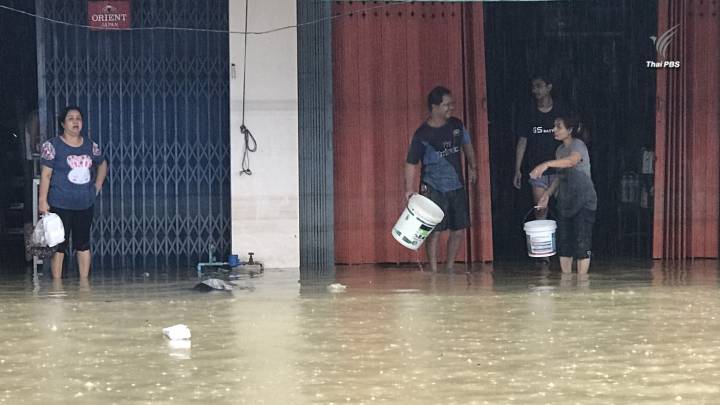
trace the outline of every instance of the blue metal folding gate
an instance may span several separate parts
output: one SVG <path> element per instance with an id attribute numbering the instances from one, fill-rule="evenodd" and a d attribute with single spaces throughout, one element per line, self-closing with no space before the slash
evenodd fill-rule
<path id="1" fill-rule="evenodd" d="M 93 233 L 94 267 L 101 269 L 132 268 L 136 269 L 185 268 L 205 257 L 209 244 L 214 243 L 219 254 L 230 250 L 230 179 L 228 33 L 188 30 L 146 29 L 150 27 L 182 27 L 195 29 L 228 30 L 228 0 L 132 0 L 132 26 L 143 30 L 123 31 L 100 31 L 38 19 L 38 73 L 41 128 L 51 135 L 58 132 L 56 113 L 66 105 L 79 105 L 84 111 L 84 132 L 101 145 L 109 161 L 109 177 L 96 205 Z M 36 0 L 38 14 L 50 19 L 81 25 L 87 22 L 87 0 Z"/>

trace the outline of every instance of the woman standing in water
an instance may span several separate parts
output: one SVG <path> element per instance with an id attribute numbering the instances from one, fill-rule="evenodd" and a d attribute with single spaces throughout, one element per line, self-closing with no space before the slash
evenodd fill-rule
<path id="1" fill-rule="evenodd" d="M 590 265 L 592 234 L 592 230 L 596 215 L 597 203 L 596 192 L 592 181 L 589 155 L 585 142 L 585 133 L 580 122 L 575 117 L 561 116 L 555 120 L 553 131 L 555 139 L 562 142 L 555 152 L 556 159 L 544 162 L 536 166 L 530 173 L 531 179 L 539 178 L 549 168 L 557 168 L 559 175 L 538 201 L 538 209 L 546 209 L 550 197 L 557 190 L 558 225 L 557 232 L 557 241 L 562 273 L 571 273 L 573 260 L 577 260 L 578 274 L 587 274 Z"/>
<path id="2" fill-rule="evenodd" d="M 99 146 L 81 133 L 83 121 L 80 107 L 71 106 L 63 109 L 58 118 L 59 124 L 63 131 L 60 135 L 50 139 L 43 144 L 41 150 L 41 177 L 39 191 L 39 211 L 43 213 L 54 212 L 61 218 L 65 232 L 65 242 L 59 245 L 57 252 L 53 255 L 51 266 L 53 279 L 58 280 L 62 277 L 63 262 L 68 240 L 71 234 L 76 252 L 81 283 L 87 281 L 91 265 L 90 232 L 93 216 L 94 202 L 101 189 L 107 174 L 107 164 Z"/>

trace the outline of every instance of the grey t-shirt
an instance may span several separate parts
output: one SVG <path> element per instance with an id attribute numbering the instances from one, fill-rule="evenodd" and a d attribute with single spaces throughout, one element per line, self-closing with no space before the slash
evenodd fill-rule
<path id="1" fill-rule="evenodd" d="M 561 159 L 569 157 L 573 152 L 577 152 L 581 156 L 581 160 L 575 167 L 571 168 L 559 169 L 559 185 L 557 198 L 560 215 L 564 217 L 573 217 L 583 208 L 595 211 L 597 208 L 597 198 L 591 176 L 591 169 L 589 155 L 586 145 L 581 139 L 573 139 L 570 145 L 561 144 L 556 151 L 556 158 Z"/>

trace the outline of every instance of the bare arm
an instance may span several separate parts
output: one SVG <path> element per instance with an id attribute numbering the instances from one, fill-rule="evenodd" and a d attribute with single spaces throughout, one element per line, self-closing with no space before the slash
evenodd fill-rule
<path id="1" fill-rule="evenodd" d="M 103 161 L 98 167 L 97 169 L 97 173 L 95 182 L 96 194 L 99 194 L 100 190 L 101 190 L 108 172 L 108 168 L 107 161 Z"/>
<path id="2" fill-rule="evenodd" d="M 472 144 L 468 143 L 463 146 L 463 151 L 465 155 L 466 160 L 468 164 L 468 178 L 471 184 L 475 184 L 477 180 L 477 166 L 473 148 Z"/>
<path id="3" fill-rule="evenodd" d="M 531 178 L 537 178 L 541 176 L 548 168 L 571 168 L 576 166 L 582 159 L 581 155 L 577 152 L 573 152 L 566 158 L 558 159 L 544 162 L 537 166 L 532 170 L 530 174 Z"/>
<path id="4" fill-rule="evenodd" d="M 416 170 L 417 165 L 406 163 L 404 172 L 405 188 L 405 195 L 406 199 L 409 199 L 411 195 L 415 192 L 414 189 L 415 179 L 417 168 Z"/>
<path id="5" fill-rule="evenodd" d="M 527 137 L 519 137 L 516 147 L 515 172 L 520 172 L 523 158 L 526 150 L 527 144 Z"/>
<path id="6" fill-rule="evenodd" d="M 538 201 L 536 208 L 541 210 L 546 208 L 548 205 L 550 197 L 554 194 L 558 187 L 559 183 L 559 178 L 556 177 L 540 199 Z"/>
<path id="7" fill-rule="evenodd" d="M 39 212 L 44 214 L 49 212 L 50 207 L 49 206 L 47 200 L 49 190 L 50 180 L 52 176 L 53 171 L 54 170 L 46 166 L 41 166 L 41 172 L 39 189 L 38 208 Z"/>
<path id="8" fill-rule="evenodd" d="M 519 137 L 516 147 L 515 169 L 515 173 L 513 181 L 515 188 L 520 189 L 522 176 L 521 171 L 522 162 L 523 160 L 527 145 L 527 137 Z"/>

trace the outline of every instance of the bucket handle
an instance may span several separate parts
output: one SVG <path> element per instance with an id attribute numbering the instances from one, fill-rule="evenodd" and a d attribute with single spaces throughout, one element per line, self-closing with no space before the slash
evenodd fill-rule
<path id="1" fill-rule="evenodd" d="M 529 215 L 535 211 L 536 209 L 534 205 L 533 208 L 532 206 L 528 212 L 523 216 L 521 223 L 525 223 Z"/>
<path id="2" fill-rule="evenodd" d="M 409 197 L 404 200 L 404 210 L 406 207 L 409 211 L 409 207 L 410 199 L 414 196 L 420 194 L 416 192 L 413 192 Z"/>
<path id="3" fill-rule="evenodd" d="M 529 211 L 523 216 L 522 223 L 525 223 L 529 215 L 535 211 L 537 210 L 536 206 L 532 206 Z M 557 218 L 554 214 L 554 213 L 548 206 L 548 216 L 552 216 L 553 218 Z"/>

